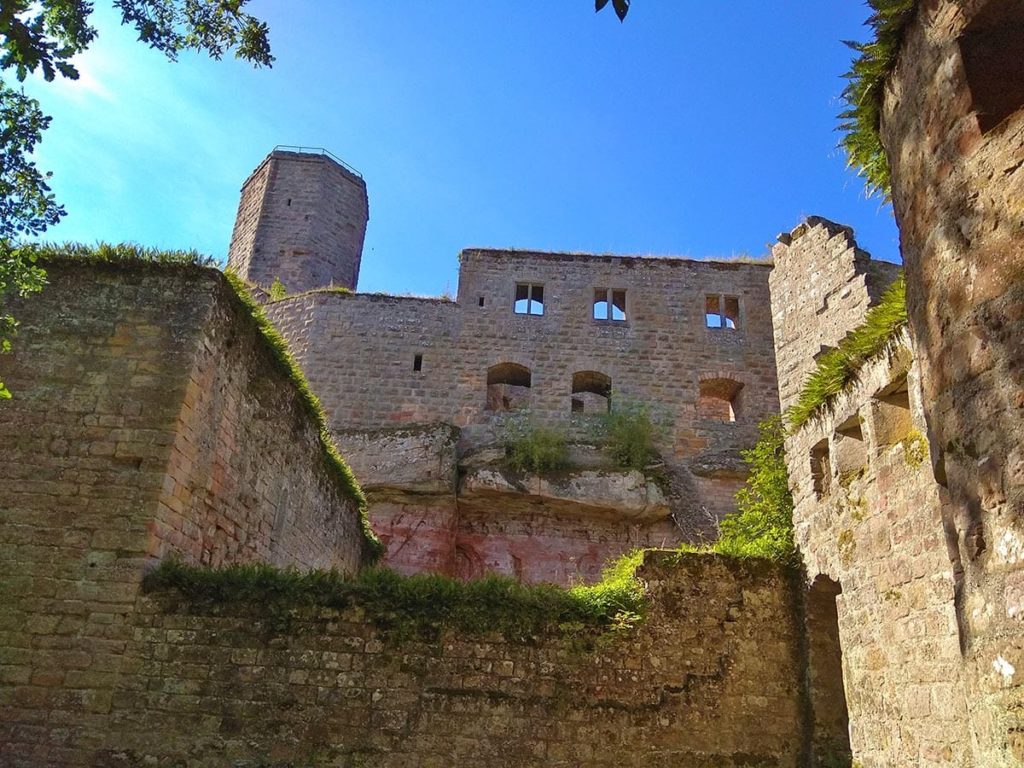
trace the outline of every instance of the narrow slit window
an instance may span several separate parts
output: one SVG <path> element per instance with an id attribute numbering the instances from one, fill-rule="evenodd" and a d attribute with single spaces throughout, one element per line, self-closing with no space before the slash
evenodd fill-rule
<path id="1" fill-rule="evenodd" d="M 626 291 L 617 289 L 597 288 L 594 293 L 593 306 L 593 319 L 621 322 L 626 321 Z"/>
<path id="2" fill-rule="evenodd" d="M 516 287 L 514 310 L 516 314 L 540 316 L 544 314 L 544 299 L 543 286 L 534 284 L 524 283 L 519 283 Z"/>
<path id="3" fill-rule="evenodd" d="M 738 297 L 730 296 L 725 296 L 723 300 L 724 311 L 723 312 L 723 322 L 722 327 L 730 329 L 736 329 L 739 325 L 739 301 Z"/>
<path id="4" fill-rule="evenodd" d="M 480 296 L 478 299 L 478 306 L 480 307 L 484 307 L 485 305 L 485 300 L 484 296 Z"/>
<path id="5" fill-rule="evenodd" d="M 814 492 L 819 499 L 829 494 L 832 477 L 828 443 L 827 439 L 820 441 L 811 448 L 810 457 L 811 474 Z"/>
<path id="6" fill-rule="evenodd" d="M 416 354 L 414 357 L 413 368 L 414 372 L 418 372 L 422 371 L 422 354 Z"/>
<path id="7" fill-rule="evenodd" d="M 721 328 L 721 323 L 720 304 L 718 295 L 708 295 L 705 301 L 705 313 L 706 327 L 711 328 Z"/>

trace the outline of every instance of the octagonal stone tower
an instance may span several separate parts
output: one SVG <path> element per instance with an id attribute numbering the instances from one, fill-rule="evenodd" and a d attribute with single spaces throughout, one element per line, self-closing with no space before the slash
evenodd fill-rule
<path id="1" fill-rule="evenodd" d="M 228 266 L 242 277 L 262 287 L 269 287 L 278 277 L 290 293 L 334 285 L 356 290 L 366 227 L 369 217 L 366 184 L 359 174 L 324 149 L 277 147 L 265 158 L 244 183 L 229 250 Z"/>

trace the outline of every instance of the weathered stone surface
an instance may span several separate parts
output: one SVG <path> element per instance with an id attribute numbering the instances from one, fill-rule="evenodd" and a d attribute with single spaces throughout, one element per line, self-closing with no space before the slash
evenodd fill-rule
<path id="1" fill-rule="evenodd" d="M 1024 663 L 1020 620 L 1011 609 L 1013 575 L 1024 567 L 1018 554 L 1024 541 L 1024 219 L 1024 120 L 1020 42 L 1024 8 L 1018 0 L 937 0 L 924 4 L 905 31 L 897 67 L 886 87 L 881 133 L 892 172 L 892 199 L 901 234 L 901 250 L 908 277 L 908 307 L 921 362 L 923 398 L 935 462 L 948 486 L 947 527 L 957 563 L 957 599 L 975 765 L 1018 766 L 1024 759 L 1020 736 L 1024 729 L 1024 680 L 1018 671 Z"/>
<path id="2" fill-rule="evenodd" d="M 346 430 L 332 432 L 336 444 L 359 479 L 362 487 L 373 498 L 387 497 L 395 492 L 454 494 L 457 470 L 456 446 L 459 430 L 449 424 L 427 424 L 371 430 Z"/>
<path id="3" fill-rule="evenodd" d="M 577 641 L 552 635 L 511 641 L 493 633 L 474 638 L 446 632 L 437 642 L 388 640 L 355 609 L 298 613 L 284 630 L 228 609 L 206 614 L 167 612 L 150 599 L 139 600 L 126 652 L 126 670 L 107 714 L 102 714 L 93 756 L 99 765 L 124 766 L 185 762 L 198 768 L 217 768 L 271 760 L 283 765 L 434 766 L 477 765 L 518 768 L 558 765 L 645 767 L 652 765 L 795 767 L 802 764 L 804 741 L 799 644 L 791 576 L 770 568 L 744 566 L 713 557 L 689 557 L 679 567 L 652 563 L 641 572 L 653 593 L 649 619 L 633 633 L 623 633 L 589 651 Z M 30 764 L 15 759 L 12 768 Z"/>
<path id="4" fill-rule="evenodd" d="M 658 440 L 666 459 L 684 461 L 700 452 L 744 448 L 756 439 L 755 423 L 778 408 L 767 284 L 768 265 L 509 251 L 469 250 L 462 253 L 458 300 L 315 292 L 267 304 L 267 311 L 288 341 L 325 406 L 335 432 L 445 421 L 464 429 L 464 453 L 501 440 L 501 414 L 488 409 L 488 370 L 505 363 L 528 368 L 531 386 L 520 392 L 538 424 L 562 429 L 575 438 L 593 427 L 593 416 L 573 412 L 573 398 L 582 401 L 590 392 L 573 393 L 573 375 L 597 372 L 609 379 L 614 398 L 645 403 L 663 428 Z M 727 422 L 699 407 L 702 381 L 734 381 L 736 422 Z M 734 508 L 732 493 L 716 492 L 702 498 L 703 487 L 697 485 L 676 512 L 681 519 L 703 518 L 705 508 L 715 520 Z M 613 286 L 627 291 L 627 321 L 620 322 L 593 320 L 594 286 Z M 736 328 L 708 328 L 704 318 L 707 295 L 737 297 L 740 311 Z M 513 295 L 520 280 L 544 284 L 545 312 L 538 317 L 513 312 Z"/>
<path id="5" fill-rule="evenodd" d="M 614 470 L 567 470 L 547 475 L 518 475 L 498 466 L 492 465 L 468 470 L 460 481 L 459 496 L 466 501 L 490 498 L 504 509 L 512 511 L 525 505 L 533 509 L 544 508 L 565 515 L 607 515 L 626 521 L 648 521 L 667 517 L 670 511 L 664 495 L 655 483 L 649 480 L 640 471 Z"/>
<path id="6" fill-rule="evenodd" d="M 0 407 L 0 443 L 6 447 L 0 477 L 0 752 L 0 765 L 85 765 L 103 739 L 101 723 L 116 696 L 117 679 L 128 671 L 123 653 L 134 632 L 130 619 L 143 569 L 157 558 L 175 554 L 191 562 L 218 565 L 255 559 L 307 567 L 327 565 L 354 571 L 365 558 L 357 510 L 326 467 L 316 425 L 301 404 L 294 386 L 273 364 L 269 350 L 218 271 L 193 268 L 50 265 L 47 290 L 14 309 L 22 324 L 14 352 L 0 357 L 0 374 L 15 395 Z"/>

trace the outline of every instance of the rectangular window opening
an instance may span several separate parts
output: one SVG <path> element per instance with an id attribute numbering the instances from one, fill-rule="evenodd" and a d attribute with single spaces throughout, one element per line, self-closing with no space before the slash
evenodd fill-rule
<path id="1" fill-rule="evenodd" d="M 739 298 L 734 296 L 725 296 L 723 302 L 724 306 L 723 317 L 723 327 L 730 329 L 736 329 L 739 325 Z"/>
<path id="2" fill-rule="evenodd" d="M 971 21 L 958 41 L 968 86 L 981 133 L 987 133 L 1024 107 L 1024 40 L 1024 0 L 989 0 Z"/>
<path id="3" fill-rule="evenodd" d="M 485 305 L 485 298 L 484 296 L 480 296 L 478 300 L 478 306 L 480 307 L 484 307 Z"/>
<path id="4" fill-rule="evenodd" d="M 905 376 L 890 384 L 874 396 L 873 419 L 873 430 L 878 448 L 884 448 L 899 443 L 912 435 L 914 428 L 910 406 L 908 385 Z"/>
<path id="5" fill-rule="evenodd" d="M 829 493 L 831 481 L 831 468 L 829 457 L 828 439 L 823 439 L 813 446 L 810 453 L 810 464 L 814 492 L 819 499 L 824 497 Z"/>
<path id="6" fill-rule="evenodd" d="M 594 292 L 593 305 L 593 319 L 621 322 L 626 321 L 626 290 L 620 289 L 596 288 Z"/>
<path id="7" fill-rule="evenodd" d="M 540 316 L 544 314 L 544 297 L 543 286 L 529 283 L 518 283 L 516 287 L 514 306 L 514 312 L 518 314 Z"/>
<path id="8" fill-rule="evenodd" d="M 416 354 L 414 357 L 413 370 L 416 372 L 420 372 L 422 369 L 422 354 Z"/>

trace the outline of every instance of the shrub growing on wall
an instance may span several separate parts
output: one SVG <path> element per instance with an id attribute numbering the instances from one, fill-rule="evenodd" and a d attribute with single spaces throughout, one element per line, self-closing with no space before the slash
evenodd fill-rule
<path id="1" fill-rule="evenodd" d="M 509 416 L 505 421 L 505 432 L 504 439 L 508 464 L 514 470 L 520 472 L 542 473 L 556 471 L 565 467 L 568 463 L 568 447 L 565 435 L 554 429 L 533 424 L 529 412 L 523 411 Z"/>
<path id="2" fill-rule="evenodd" d="M 614 408 L 604 419 L 603 430 L 604 434 L 603 441 L 605 446 L 617 463 L 622 467 L 628 469 L 642 470 L 658 458 L 656 443 L 658 435 L 658 428 L 651 418 L 649 410 L 646 405 L 633 401 L 622 401 L 614 399 Z"/>
<path id="3" fill-rule="evenodd" d="M 751 470 L 746 483 L 736 495 L 737 511 L 725 517 L 720 523 L 721 535 L 714 548 L 717 552 L 738 557 L 761 557 L 786 561 L 796 557 L 793 535 L 793 500 L 789 488 L 789 481 L 784 448 L 785 427 L 781 416 L 771 416 L 759 424 L 759 438 L 754 447 L 741 454 Z"/>

